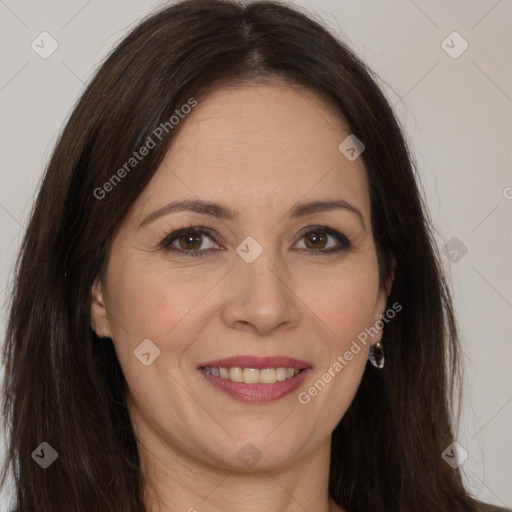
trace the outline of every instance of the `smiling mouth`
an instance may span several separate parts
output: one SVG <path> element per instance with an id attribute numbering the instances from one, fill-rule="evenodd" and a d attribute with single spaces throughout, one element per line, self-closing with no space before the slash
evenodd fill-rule
<path id="1" fill-rule="evenodd" d="M 245 367 L 224 367 L 206 366 L 200 368 L 207 374 L 216 377 L 234 382 L 249 384 L 271 384 L 293 378 L 304 370 L 290 367 L 280 367 L 260 369 Z"/>
<path id="2" fill-rule="evenodd" d="M 264 403 L 275 401 L 285 397 L 296 391 L 304 382 L 312 372 L 312 365 L 305 361 L 285 356 L 266 356 L 241 355 L 214 360 L 204 361 L 197 368 L 206 380 L 216 389 L 241 402 Z"/>

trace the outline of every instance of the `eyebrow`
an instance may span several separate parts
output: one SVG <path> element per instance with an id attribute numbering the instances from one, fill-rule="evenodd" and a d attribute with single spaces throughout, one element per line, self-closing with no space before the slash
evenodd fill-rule
<path id="1" fill-rule="evenodd" d="M 141 228 L 161 217 L 172 213 L 176 213 L 186 211 L 190 211 L 209 216 L 230 221 L 236 221 L 239 217 L 239 212 L 219 203 L 201 200 L 191 199 L 172 202 L 147 215 L 142 221 L 138 227 Z M 356 207 L 343 200 L 320 200 L 296 204 L 288 213 L 290 217 L 294 219 L 317 213 L 334 210 L 343 210 L 348 211 L 356 215 L 360 220 L 364 230 L 366 231 L 366 227 L 363 215 Z"/>

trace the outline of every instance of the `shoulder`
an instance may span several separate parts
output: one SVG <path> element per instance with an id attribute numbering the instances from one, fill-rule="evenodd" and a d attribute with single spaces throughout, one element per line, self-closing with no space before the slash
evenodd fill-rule
<path id="1" fill-rule="evenodd" d="M 505 508 L 490 504 L 488 504 L 481 502 L 477 502 L 478 506 L 479 504 L 480 510 L 482 512 L 512 512 L 512 509 L 508 508 Z"/>

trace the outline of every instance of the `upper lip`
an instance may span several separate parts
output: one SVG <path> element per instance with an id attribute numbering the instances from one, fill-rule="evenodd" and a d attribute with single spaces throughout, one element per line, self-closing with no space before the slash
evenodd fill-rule
<path id="1" fill-rule="evenodd" d="M 309 363 L 301 360 L 285 356 L 269 356 L 261 357 L 250 355 L 239 355 L 206 362 L 200 364 L 198 368 L 207 367 L 238 367 L 260 369 L 283 367 L 288 368 L 293 368 L 301 370 L 312 367 Z"/>

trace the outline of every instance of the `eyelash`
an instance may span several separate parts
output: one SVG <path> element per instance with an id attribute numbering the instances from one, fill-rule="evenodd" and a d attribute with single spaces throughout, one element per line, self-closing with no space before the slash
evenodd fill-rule
<path id="1" fill-rule="evenodd" d="M 182 249 L 178 249 L 171 246 L 172 243 L 181 236 L 190 232 L 205 235 L 211 240 L 216 243 L 214 238 L 209 229 L 202 226 L 190 226 L 175 231 L 166 236 L 161 243 L 161 247 L 166 251 L 173 252 L 182 253 L 188 257 L 203 257 L 208 255 L 212 250 L 202 250 L 186 251 Z M 346 236 L 336 230 L 323 226 L 309 226 L 301 235 L 299 240 L 309 234 L 320 232 L 333 237 L 342 245 L 334 248 L 320 250 L 298 249 L 312 255 L 322 255 L 338 253 L 348 249 L 352 247 L 352 245 Z"/>

